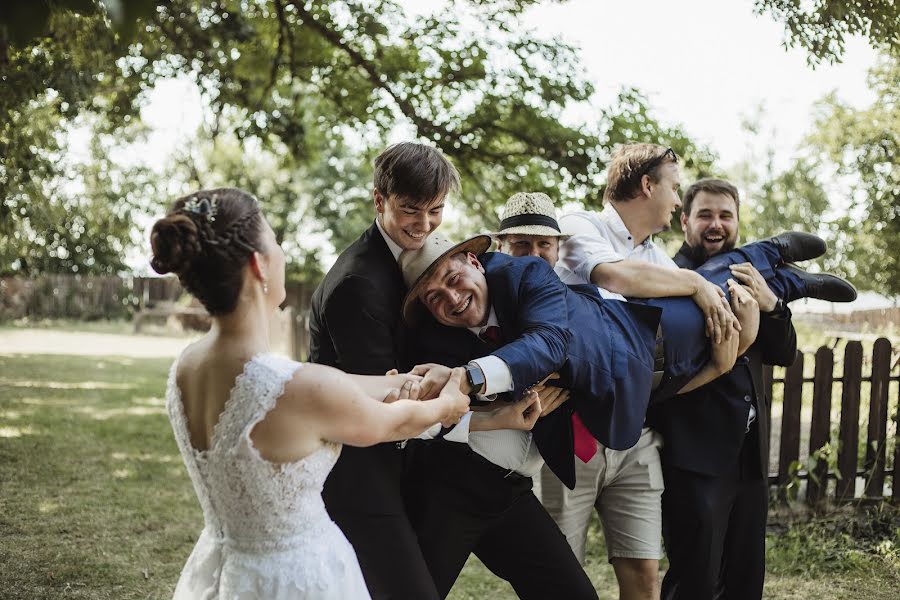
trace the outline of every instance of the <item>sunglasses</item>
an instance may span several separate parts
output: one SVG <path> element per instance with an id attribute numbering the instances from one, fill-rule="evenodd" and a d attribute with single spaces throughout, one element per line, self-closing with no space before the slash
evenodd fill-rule
<path id="1" fill-rule="evenodd" d="M 649 173 L 655 168 L 664 162 L 667 158 L 671 158 L 672 162 L 677 163 L 679 158 L 671 147 L 665 150 L 665 152 L 649 161 L 640 172 L 642 176 Z"/>

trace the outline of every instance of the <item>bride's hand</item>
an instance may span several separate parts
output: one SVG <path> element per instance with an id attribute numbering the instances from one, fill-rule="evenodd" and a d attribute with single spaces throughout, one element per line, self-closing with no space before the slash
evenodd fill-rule
<path id="1" fill-rule="evenodd" d="M 389 403 L 398 400 L 404 400 L 408 399 L 413 400 L 419 400 L 420 386 L 417 380 L 407 379 L 400 388 L 392 388 L 385 397 L 383 401 L 385 403 Z"/>
<path id="2" fill-rule="evenodd" d="M 418 364 L 411 370 L 409 374 L 423 377 L 421 384 L 421 393 L 420 398 L 425 399 L 433 398 L 438 395 L 438 391 L 445 386 L 451 374 L 452 370 L 448 367 L 434 363 Z"/>

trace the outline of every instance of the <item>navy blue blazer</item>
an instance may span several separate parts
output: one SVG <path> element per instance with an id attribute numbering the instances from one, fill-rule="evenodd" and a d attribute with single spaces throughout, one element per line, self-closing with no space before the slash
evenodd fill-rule
<path id="1" fill-rule="evenodd" d="M 526 390 L 557 370 L 561 375 L 556 385 L 570 389 L 572 396 L 564 405 L 546 417 L 539 419 L 534 431 L 535 441 L 549 467 L 569 488 L 574 487 L 574 452 L 570 417 L 573 410 L 577 412 L 590 432 L 605 446 L 615 449 L 628 449 L 640 438 L 651 390 L 655 341 L 660 312 L 658 308 L 602 299 L 594 285 L 566 286 L 543 259 L 532 257 L 515 258 L 499 253 L 486 253 L 479 257 L 485 270 L 490 303 L 498 319 L 504 345 L 490 353 L 504 360 L 510 369 L 513 381 L 512 400 L 520 398 Z M 486 354 L 484 345 L 467 330 L 446 328 L 430 320 L 420 326 L 415 335 L 424 359 L 456 366 Z"/>

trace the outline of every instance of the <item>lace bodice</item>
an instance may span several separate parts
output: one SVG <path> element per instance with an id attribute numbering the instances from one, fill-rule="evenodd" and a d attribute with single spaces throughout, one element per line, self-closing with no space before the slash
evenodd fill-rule
<path id="1" fill-rule="evenodd" d="M 320 494 L 325 479 L 339 456 L 340 446 L 332 443 L 293 464 L 275 465 L 262 458 L 251 442 L 250 433 L 272 408 L 283 392 L 285 384 L 302 364 L 275 355 L 266 354 L 255 357 L 247 363 L 242 374 L 237 379 L 213 432 L 209 449 L 201 452 L 192 447 L 180 393 L 175 380 L 177 362 L 172 369 L 168 381 L 167 403 L 176 438 L 201 505 L 207 530 L 241 550 L 265 551 L 282 549 L 328 518 Z"/>
<path id="2" fill-rule="evenodd" d="M 167 390 L 167 406 L 175 437 L 203 511 L 205 526 L 175 588 L 174 600 L 231 600 L 341 600 L 370 598 L 353 548 L 327 514 L 321 496 L 322 485 L 339 457 L 341 445 L 332 443 L 293 463 L 277 465 L 265 460 L 251 443 L 250 432 L 274 407 L 286 384 L 302 364 L 275 355 L 263 354 L 251 359 L 235 382 L 217 422 L 207 451 L 193 449 L 180 392 L 176 382 L 177 360 L 170 371 Z"/>

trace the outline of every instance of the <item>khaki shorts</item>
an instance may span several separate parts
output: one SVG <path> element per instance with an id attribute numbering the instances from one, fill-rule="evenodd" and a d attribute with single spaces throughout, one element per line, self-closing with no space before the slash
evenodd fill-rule
<path id="1" fill-rule="evenodd" d="M 568 490 L 545 465 L 538 477 L 541 501 L 560 528 L 579 560 L 584 561 L 587 530 L 593 508 L 597 509 L 603 528 L 609 559 L 620 558 L 659 559 L 663 557 L 661 498 L 664 488 L 659 449 L 662 444 L 661 435 L 645 427 L 637 444 L 629 450 L 617 451 L 600 446 L 594 457 L 586 464 L 575 458 L 577 484 L 574 490 Z"/>

